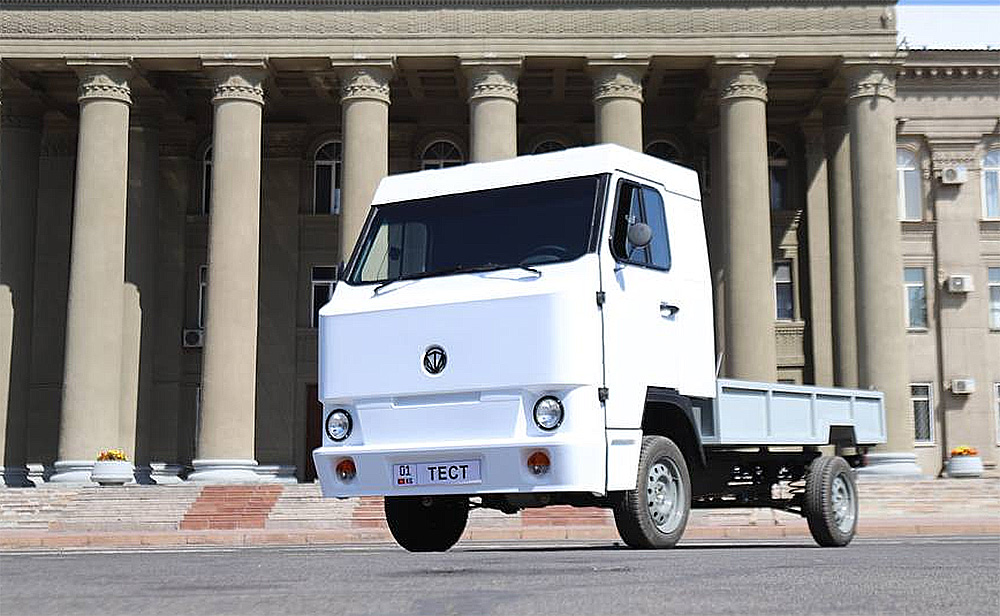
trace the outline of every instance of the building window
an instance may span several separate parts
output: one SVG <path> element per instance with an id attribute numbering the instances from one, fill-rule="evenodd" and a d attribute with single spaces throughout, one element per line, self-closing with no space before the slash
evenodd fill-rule
<path id="1" fill-rule="evenodd" d="M 785 210 L 788 206 L 788 176 L 789 160 L 786 150 L 778 143 L 774 141 L 768 141 L 768 148 L 769 185 L 770 205 L 772 210 Z"/>
<path id="2" fill-rule="evenodd" d="M 430 169 L 438 169 L 462 165 L 464 161 L 462 154 L 458 147 L 449 141 L 441 140 L 432 143 L 424 149 L 421 159 L 421 168 L 425 170 Z"/>
<path id="3" fill-rule="evenodd" d="M 210 208 L 212 181 L 212 148 L 210 145 L 205 151 L 202 164 L 203 176 L 201 203 L 201 208 L 202 214 L 209 215 Z"/>
<path id="4" fill-rule="evenodd" d="M 325 144 L 317 150 L 314 159 L 314 203 L 313 214 L 339 214 L 341 205 L 342 151 L 342 144 L 338 141 L 332 141 Z"/>
<path id="5" fill-rule="evenodd" d="M 983 217 L 987 219 L 1000 219 L 1000 149 L 992 149 L 983 158 L 982 167 Z"/>
<path id="6" fill-rule="evenodd" d="M 922 330 L 927 329 L 927 305 L 924 269 L 919 267 L 906 267 L 904 273 L 906 322 L 909 329 Z"/>
<path id="7" fill-rule="evenodd" d="M 911 403 L 914 419 L 914 438 L 916 443 L 934 443 L 934 428 L 931 383 L 915 383 L 910 385 L 911 395 Z"/>
<path id="8" fill-rule="evenodd" d="M 207 315 L 207 297 L 208 275 L 208 265 L 200 265 L 198 273 L 198 328 L 204 328 Z"/>
<path id="9" fill-rule="evenodd" d="M 777 320 L 794 320 L 794 291 L 792 275 L 792 265 L 790 260 L 779 261 L 774 263 L 774 290 Z"/>
<path id="10" fill-rule="evenodd" d="M 897 164 L 898 200 L 899 216 L 901 220 L 914 221 L 922 221 L 922 197 L 921 176 L 915 151 L 904 148 L 897 148 Z"/>
<path id="11" fill-rule="evenodd" d="M 539 154 L 558 151 L 566 149 L 566 145 L 558 140 L 551 139 L 545 140 L 537 144 L 532 151 L 532 154 Z"/>
<path id="12" fill-rule="evenodd" d="M 644 149 L 644 153 L 669 162 L 676 163 L 680 162 L 682 158 L 680 150 L 673 144 L 665 140 L 660 140 L 649 143 Z"/>
<path id="13" fill-rule="evenodd" d="M 330 266 L 316 266 L 312 267 L 311 286 L 312 308 L 310 326 L 314 328 L 318 326 L 318 322 L 319 310 L 331 299 L 336 283 L 336 267 Z"/>
<path id="14" fill-rule="evenodd" d="M 988 287 L 989 309 L 989 328 L 995 330 L 1000 330 L 1000 267 L 990 267 L 988 270 Z"/>

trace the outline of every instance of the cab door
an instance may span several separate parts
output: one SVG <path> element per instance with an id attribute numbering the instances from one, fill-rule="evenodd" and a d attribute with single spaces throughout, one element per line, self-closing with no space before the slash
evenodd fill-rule
<path id="1" fill-rule="evenodd" d="M 647 386 L 678 388 L 678 366 L 684 359 L 684 350 L 678 347 L 685 308 L 682 299 L 683 285 L 673 270 L 670 235 L 670 218 L 665 206 L 665 191 L 658 184 L 623 175 L 613 185 L 611 218 L 607 235 L 608 240 L 601 248 L 601 283 L 604 299 L 602 310 L 604 333 L 606 403 L 605 410 L 607 428 L 634 429 L 640 427 Z M 652 232 L 652 240 L 644 247 L 633 246 L 628 240 L 628 227 L 637 223 L 646 223 Z"/>

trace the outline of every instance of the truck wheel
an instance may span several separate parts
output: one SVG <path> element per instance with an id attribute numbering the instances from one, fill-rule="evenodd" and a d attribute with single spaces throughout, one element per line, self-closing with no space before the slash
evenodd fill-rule
<path id="1" fill-rule="evenodd" d="M 626 491 L 614 509 L 614 516 L 617 528 L 622 539 L 628 546 L 636 548 L 670 548 L 676 544 L 685 530 L 691 503 L 691 486 L 687 465 L 678 447 L 670 439 L 660 436 L 644 436 L 641 447 L 636 490 Z"/>
<path id="2" fill-rule="evenodd" d="M 467 497 L 394 497 L 386 496 L 384 502 L 386 520 L 392 535 L 399 545 L 410 552 L 442 552 L 447 550 L 459 540 L 467 524 L 469 507 Z"/>
<path id="3" fill-rule="evenodd" d="M 854 537 L 857 525 L 858 509 L 857 491 L 853 471 L 847 462 L 842 457 L 821 456 L 811 463 L 807 472 L 803 506 L 803 513 L 807 520 L 811 534 L 818 544 L 825 547 L 845 547 Z"/>

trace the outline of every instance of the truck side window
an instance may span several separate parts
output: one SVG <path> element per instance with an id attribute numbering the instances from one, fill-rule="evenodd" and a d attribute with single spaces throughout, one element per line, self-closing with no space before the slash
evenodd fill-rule
<path id="1" fill-rule="evenodd" d="M 613 253 L 618 261 L 664 270 L 670 270 L 671 260 L 664 204 L 661 194 L 654 189 L 623 181 L 619 183 L 619 190 L 613 244 Z M 641 221 L 651 227 L 652 241 L 645 247 L 640 249 L 633 246 L 627 240 L 628 225 Z"/>

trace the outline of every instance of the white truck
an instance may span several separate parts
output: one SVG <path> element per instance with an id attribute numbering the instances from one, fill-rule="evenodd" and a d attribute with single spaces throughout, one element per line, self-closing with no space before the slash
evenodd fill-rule
<path id="1" fill-rule="evenodd" d="M 855 533 L 859 509 L 853 467 L 860 465 L 867 446 L 885 442 L 884 401 L 880 392 L 718 379 L 714 346 L 712 292 L 697 173 L 611 144 L 389 177 L 381 182 L 359 241 L 319 319 L 319 392 L 326 432 L 313 457 L 325 497 L 384 496 L 386 520 L 396 541 L 410 551 L 445 551 L 460 539 L 472 507 L 507 512 L 556 504 L 612 508 L 620 536 L 629 547 L 670 548 L 682 537 L 691 507 L 771 507 L 804 515 L 815 540 L 823 546 L 845 546 Z M 842 455 L 821 455 L 826 444 Z"/>

